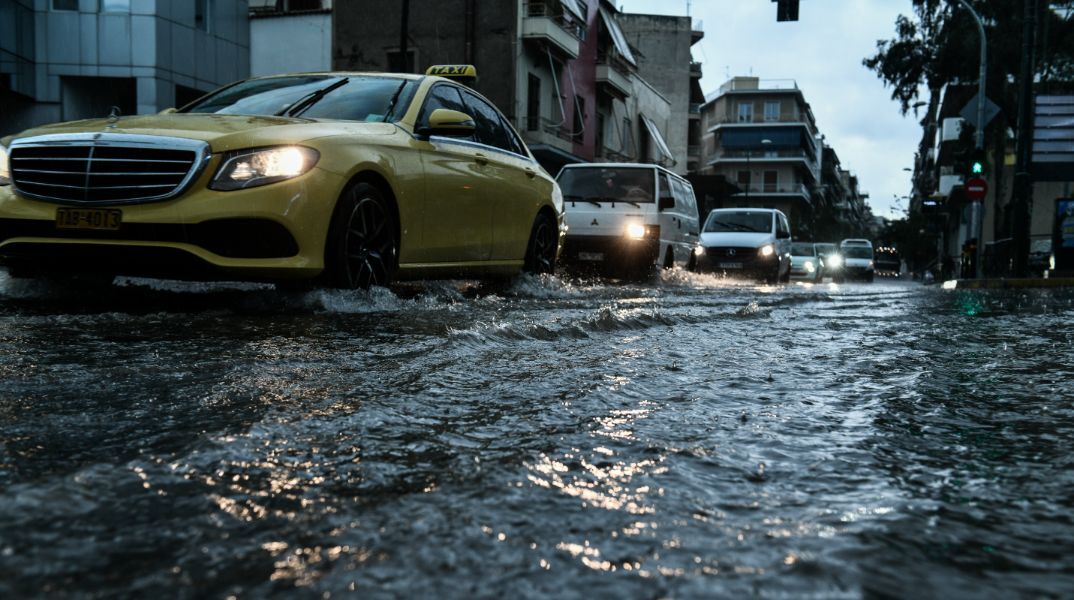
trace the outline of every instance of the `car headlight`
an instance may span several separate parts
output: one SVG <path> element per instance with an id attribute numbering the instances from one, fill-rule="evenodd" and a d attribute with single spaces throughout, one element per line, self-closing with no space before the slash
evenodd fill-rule
<path id="1" fill-rule="evenodd" d="M 871 259 L 868 263 L 867 268 L 871 269 L 874 268 L 874 263 Z"/>
<path id="2" fill-rule="evenodd" d="M 764 257 L 770 257 L 775 251 L 773 244 L 769 244 L 764 246 L 759 249 L 760 254 Z"/>
<path id="3" fill-rule="evenodd" d="M 636 223 L 632 223 L 627 225 L 626 232 L 627 237 L 634 239 L 641 239 L 645 237 L 646 230 L 644 226 Z"/>
<path id="4" fill-rule="evenodd" d="M 557 183 L 553 182 L 552 197 L 552 202 L 557 211 L 562 213 L 564 208 L 564 201 L 561 189 Z"/>
<path id="5" fill-rule="evenodd" d="M 699 257 L 704 255 L 705 253 L 705 248 L 702 246 L 698 246 L 696 247 L 695 247 L 693 252 L 695 256 Z"/>
<path id="6" fill-rule="evenodd" d="M 273 148 L 239 151 L 227 154 L 209 187 L 215 190 L 225 191 L 255 187 L 294 178 L 307 172 L 315 165 L 319 158 L 319 154 L 316 150 L 300 146 L 282 146 Z"/>
<path id="7" fill-rule="evenodd" d="M 804 268 L 808 273 L 812 273 L 815 272 L 816 268 L 813 262 L 811 261 L 806 261 L 804 264 Z"/>
<path id="8" fill-rule="evenodd" d="M 11 183 L 10 174 L 10 165 L 9 156 L 6 149 L 0 144 L 0 186 L 8 185 Z"/>
<path id="9" fill-rule="evenodd" d="M 828 257 L 828 264 L 832 267 L 836 267 L 836 268 L 841 266 L 843 262 L 841 255 L 833 254 Z"/>

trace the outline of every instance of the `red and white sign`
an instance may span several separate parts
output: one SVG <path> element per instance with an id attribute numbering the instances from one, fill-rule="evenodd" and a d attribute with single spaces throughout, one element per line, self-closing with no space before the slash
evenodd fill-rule
<path id="1" fill-rule="evenodd" d="M 988 189 L 988 185 L 986 180 L 979 178 L 973 178 L 966 182 L 965 187 L 965 192 L 967 199 L 974 201 L 983 200 L 987 194 Z"/>

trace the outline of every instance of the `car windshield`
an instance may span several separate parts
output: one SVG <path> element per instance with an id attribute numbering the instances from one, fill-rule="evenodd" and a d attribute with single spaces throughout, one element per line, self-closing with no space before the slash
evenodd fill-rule
<path id="1" fill-rule="evenodd" d="M 815 256 L 815 249 L 813 244 L 805 243 L 796 243 L 792 245 L 792 255 L 799 256 Z"/>
<path id="2" fill-rule="evenodd" d="M 416 88 L 415 81 L 391 77 L 315 75 L 297 75 L 246 80 L 219 90 L 183 108 L 179 112 L 270 116 L 285 114 L 292 110 L 305 118 L 377 122 L 397 120 L 404 114 Z"/>
<path id="3" fill-rule="evenodd" d="M 704 232 L 744 232 L 769 233 L 772 229 L 772 213 L 763 212 L 738 211 L 734 212 L 712 212 L 705 223 Z"/>
<path id="4" fill-rule="evenodd" d="M 571 168 L 563 170 L 557 180 L 567 201 L 609 202 L 652 203 L 654 196 L 654 173 L 652 169 L 634 168 L 605 168 Z"/>
<path id="5" fill-rule="evenodd" d="M 867 246 L 847 246 L 843 248 L 843 254 L 848 258 L 867 259 L 873 257 L 873 253 L 871 248 Z"/>

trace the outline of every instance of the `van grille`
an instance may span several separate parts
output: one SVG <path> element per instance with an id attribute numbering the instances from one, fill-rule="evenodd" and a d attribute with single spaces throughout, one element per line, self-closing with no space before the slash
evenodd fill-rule
<path id="1" fill-rule="evenodd" d="M 159 201 L 178 195 L 202 168 L 208 155 L 208 144 L 185 139 L 115 134 L 101 134 L 94 136 L 81 134 L 72 136 L 47 136 L 18 140 L 11 146 L 10 155 L 12 181 L 20 193 L 38 199 L 64 204 L 93 205 L 126 204 Z"/>

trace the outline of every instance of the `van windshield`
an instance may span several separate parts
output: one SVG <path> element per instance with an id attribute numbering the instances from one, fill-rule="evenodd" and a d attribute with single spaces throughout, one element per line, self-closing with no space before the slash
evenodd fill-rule
<path id="1" fill-rule="evenodd" d="M 654 199 L 654 173 L 651 169 L 631 168 L 570 168 L 562 171 L 557 180 L 566 201 L 609 202 L 652 203 Z"/>
<path id="2" fill-rule="evenodd" d="M 771 213 L 741 211 L 743 212 L 712 212 L 705 223 L 704 232 L 745 232 L 768 233 L 772 232 L 772 217 Z"/>
<path id="3" fill-rule="evenodd" d="M 873 252 L 871 248 L 867 246 L 845 246 L 843 249 L 843 254 L 848 258 L 866 259 L 873 258 Z"/>

